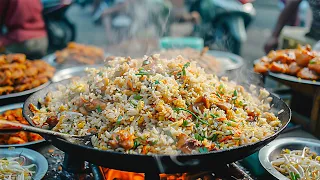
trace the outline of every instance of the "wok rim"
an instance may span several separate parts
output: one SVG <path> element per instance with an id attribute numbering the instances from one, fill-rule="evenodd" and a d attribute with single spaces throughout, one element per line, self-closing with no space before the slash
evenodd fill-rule
<path id="1" fill-rule="evenodd" d="M 190 154 L 176 154 L 178 155 L 154 154 L 147 155 L 139 154 L 128 154 L 116 151 L 102 150 L 92 147 L 74 144 L 60 138 L 56 137 L 51 137 L 53 138 L 68 144 L 77 146 L 84 149 L 93 151 L 97 151 L 101 153 L 107 153 L 120 155 L 124 155 L 132 157 L 158 157 L 162 158 L 179 157 L 195 157 L 199 156 L 217 154 L 225 152 L 234 151 L 250 147 L 254 147 L 254 146 L 264 142 L 265 141 L 271 140 L 271 141 L 277 137 L 287 126 L 290 122 L 291 120 L 292 112 L 289 106 L 279 97 L 273 93 L 270 92 L 270 95 L 273 99 L 276 98 L 288 109 L 289 118 L 287 121 L 280 129 L 270 136 L 268 136 L 259 141 L 252 143 L 232 148 L 225 149 L 217 151 L 212 151 L 204 153 Z M 27 113 L 26 115 L 26 109 L 28 109 L 29 98 L 30 99 L 43 91 L 44 91 L 53 86 L 57 85 L 61 83 L 61 81 L 59 82 L 53 83 L 41 90 L 36 92 L 30 96 L 28 98 L 24 103 L 23 108 L 23 115 L 29 123 L 32 126 L 36 127 L 31 119 Z M 47 96 L 43 92 L 42 97 L 43 97 Z M 49 138 L 48 141 L 50 140 Z"/>

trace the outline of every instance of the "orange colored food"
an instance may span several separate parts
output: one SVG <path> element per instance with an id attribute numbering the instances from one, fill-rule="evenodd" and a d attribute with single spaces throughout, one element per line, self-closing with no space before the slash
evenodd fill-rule
<path id="1" fill-rule="evenodd" d="M 34 88 L 39 86 L 47 82 L 54 75 L 55 69 L 44 61 L 40 60 L 32 60 L 34 61 L 27 60 L 25 54 L 9 54 L 7 55 L 0 55 L 0 95 L 9 94 L 15 92 L 19 92 Z"/>
<path id="2" fill-rule="evenodd" d="M 320 55 L 316 51 L 312 51 L 310 44 L 305 46 L 300 46 L 296 49 L 287 49 L 283 50 L 271 51 L 265 56 L 260 59 L 260 61 L 255 64 L 254 69 L 255 72 L 263 74 L 269 71 L 276 73 L 283 73 L 299 77 L 300 78 L 310 80 L 320 80 Z"/>
<path id="3" fill-rule="evenodd" d="M 21 132 L 10 134 L 4 134 L 0 135 L 0 143 L 1 145 L 14 144 L 23 144 L 28 142 L 37 141 L 43 139 L 39 134 L 26 132 L 24 131 L 19 131 Z M 9 110 L 0 115 L 0 119 L 9 121 L 16 122 L 26 125 L 28 125 L 28 123 L 22 114 L 22 110 L 20 107 L 19 109 L 11 110 Z"/>
<path id="4" fill-rule="evenodd" d="M 74 42 L 70 42 L 66 48 L 60 51 L 56 51 L 55 54 L 56 58 L 56 62 L 59 64 L 65 63 L 70 64 L 90 64 L 90 65 L 103 62 L 105 58 L 104 50 L 102 48 L 98 48 L 98 47 L 80 44 Z"/>

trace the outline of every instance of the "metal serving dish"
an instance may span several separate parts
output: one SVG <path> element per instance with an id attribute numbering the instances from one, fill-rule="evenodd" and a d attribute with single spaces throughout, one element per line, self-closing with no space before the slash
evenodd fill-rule
<path id="1" fill-rule="evenodd" d="M 45 140 L 43 139 L 38 141 L 28 142 L 23 144 L 19 144 L 5 145 L 0 145 L 0 148 L 17 147 L 28 147 L 33 146 L 37 144 L 45 142 Z M 18 104 L 13 104 L 4 106 L 0 106 L 0 114 L 1 114 L 8 110 L 12 110 L 20 108 L 23 108 L 23 103 L 16 103 Z M 0 150 L 1 152 L 2 150 L 2 149 Z"/>
<path id="2" fill-rule="evenodd" d="M 39 90 L 44 88 L 50 84 L 51 82 L 49 81 L 35 88 L 28 90 L 20 92 L 8 94 L 6 95 L 0 95 L 0 106 L 16 103 L 23 102 L 27 99 L 29 95 Z"/>
<path id="3" fill-rule="evenodd" d="M 296 138 L 282 138 L 275 140 L 268 144 L 259 151 L 259 158 L 260 162 L 262 165 L 270 174 L 279 179 L 288 179 L 278 171 L 271 165 L 271 161 L 275 160 L 280 154 L 282 149 L 286 148 L 292 150 L 301 150 L 306 146 L 310 148 L 310 150 L 315 152 L 320 155 L 320 141 L 318 140 L 311 139 L 305 138 L 298 138 L 294 137 Z"/>
<path id="4" fill-rule="evenodd" d="M 15 149 L 1 149 L 0 154 L 0 158 L 14 157 L 18 157 L 22 156 L 25 157 L 25 165 L 35 164 L 36 166 L 36 172 L 31 179 L 38 180 L 42 179 L 45 175 L 48 169 L 48 163 L 46 159 L 39 153 L 35 151 L 29 149 L 23 148 L 17 148 Z"/>
<path id="5" fill-rule="evenodd" d="M 77 66 L 83 66 L 81 65 L 86 66 L 82 64 L 80 64 L 75 62 L 75 64 L 69 63 L 71 64 L 66 63 L 62 63 L 60 64 L 56 62 L 56 57 L 54 53 L 48 55 L 43 57 L 42 59 L 52 66 L 58 69 L 60 69 L 71 68 L 75 66 L 79 67 Z M 111 55 L 107 53 L 105 53 L 105 54 L 105 58 L 109 56 Z M 101 64 L 105 63 L 103 62 L 99 63 Z M 90 66 L 89 64 L 88 66 Z"/>
<path id="6" fill-rule="evenodd" d="M 103 65 L 83 65 L 85 66 L 80 66 L 64 69 L 59 71 L 53 76 L 52 81 L 53 82 L 57 82 L 74 77 L 80 77 L 85 75 L 86 74 L 85 71 L 86 68 L 98 68 L 102 66 Z"/>
<path id="7" fill-rule="evenodd" d="M 242 67 L 244 63 L 243 58 L 235 54 L 227 52 L 222 51 L 208 50 L 207 53 L 217 58 L 215 59 L 220 63 L 221 67 L 224 67 L 223 71 L 229 71 L 236 70 Z"/>

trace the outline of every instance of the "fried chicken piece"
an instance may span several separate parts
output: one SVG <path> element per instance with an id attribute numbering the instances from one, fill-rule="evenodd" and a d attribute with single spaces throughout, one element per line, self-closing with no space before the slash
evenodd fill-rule
<path id="1" fill-rule="evenodd" d="M 6 60 L 6 56 L 4 55 L 0 55 L 0 65 L 6 64 L 7 63 Z"/>
<path id="2" fill-rule="evenodd" d="M 24 71 L 25 75 L 30 77 L 31 76 L 36 76 L 38 73 L 38 69 L 35 67 L 31 67 L 29 68 Z"/>
<path id="3" fill-rule="evenodd" d="M 276 56 L 271 59 L 271 62 L 280 62 L 284 64 L 289 64 L 295 61 L 296 56 L 295 56 L 294 52 L 290 51 L 286 53 L 277 53 Z"/>
<path id="4" fill-rule="evenodd" d="M 263 62 L 259 62 L 255 64 L 254 67 L 254 72 L 260 73 L 264 74 L 264 73 L 268 72 L 268 65 L 270 64 Z"/>
<path id="5" fill-rule="evenodd" d="M 7 70 L 3 71 L 5 72 L 0 72 L 0 86 L 9 86 L 13 85 L 13 81 L 12 83 L 11 78 L 12 74 L 11 71 Z"/>
<path id="6" fill-rule="evenodd" d="M 308 67 L 309 69 L 314 71 L 318 73 L 319 75 L 320 73 L 320 57 L 317 57 L 313 59 L 309 62 Z"/>
<path id="7" fill-rule="evenodd" d="M 310 69 L 305 67 L 306 68 L 304 68 L 297 73 L 297 76 L 300 78 L 310 80 L 318 80 L 320 77 L 315 71 L 311 70 Z"/>
<path id="8" fill-rule="evenodd" d="M 296 60 L 297 64 L 302 67 L 304 67 L 308 66 L 309 62 L 317 55 L 313 52 L 310 52 L 304 49 L 300 49 L 302 50 L 295 50 Z"/>
<path id="9" fill-rule="evenodd" d="M 20 54 L 16 53 L 18 54 L 10 54 L 6 55 L 7 62 L 10 63 L 15 62 L 23 64 L 26 60 L 26 55 L 24 54 Z"/>
<path id="10" fill-rule="evenodd" d="M 24 64 L 14 63 L 10 63 L 12 64 L 5 64 L 0 66 L 0 70 L 11 70 L 11 71 L 15 69 L 24 69 L 22 70 L 26 69 L 26 65 Z"/>
<path id="11" fill-rule="evenodd" d="M 14 88 L 14 91 L 19 92 L 31 89 L 32 88 L 32 84 L 30 83 L 26 84 L 23 84 L 19 85 Z"/>
<path id="12" fill-rule="evenodd" d="M 300 65 L 299 67 L 298 64 L 295 62 L 294 62 L 290 64 L 289 67 L 289 68 L 287 73 L 291 75 L 296 75 L 301 69 Z"/>
<path id="13" fill-rule="evenodd" d="M 280 73 L 285 73 L 287 72 L 289 68 L 287 64 L 283 64 L 275 62 L 272 62 L 270 66 L 270 68 L 269 66 L 271 72 Z"/>
<path id="14" fill-rule="evenodd" d="M 25 75 L 24 71 L 20 69 L 16 69 L 16 70 L 11 71 L 11 78 L 14 79 L 18 79 L 24 76 Z"/>
<path id="15" fill-rule="evenodd" d="M 0 95 L 7 94 L 11 93 L 14 89 L 14 87 L 10 86 L 3 86 L 5 87 L 0 87 Z"/>

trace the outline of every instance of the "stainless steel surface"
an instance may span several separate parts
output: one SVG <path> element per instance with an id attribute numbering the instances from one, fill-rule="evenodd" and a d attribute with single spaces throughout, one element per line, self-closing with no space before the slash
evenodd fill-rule
<path id="1" fill-rule="evenodd" d="M 220 51 L 208 50 L 207 53 L 214 56 L 219 63 L 220 61 L 221 66 L 224 67 L 223 71 L 229 71 L 238 69 L 243 66 L 244 62 L 242 57 L 239 56 L 232 53 Z"/>
<path id="2" fill-rule="evenodd" d="M 306 146 L 310 148 L 310 149 L 318 154 L 320 154 L 320 141 L 318 140 L 303 138 L 299 138 L 296 137 L 292 138 L 280 138 L 273 141 L 268 144 L 259 151 L 259 158 L 260 162 L 262 165 L 270 174 L 279 179 L 287 179 L 286 177 L 279 172 L 271 165 L 271 161 L 275 160 L 280 154 L 281 150 L 285 148 L 292 150 L 301 150 Z"/>
<path id="3" fill-rule="evenodd" d="M 24 144 L 20 144 L 4 145 L 0 145 L 0 148 L 17 147 L 21 147 L 30 146 L 40 143 L 45 142 L 44 138 L 43 140 L 36 141 L 30 142 L 28 142 Z M 0 106 L 0 114 L 1 114 L 8 110 L 12 110 L 16 109 L 21 108 L 23 107 L 23 103 L 15 103 L 17 104 L 13 104 L 4 106 Z"/>
<path id="4" fill-rule="evenodd" d="M 6 95 L 0 95 L 0 100 L 11 98 L 18 97 L 26 95 L 31 94 L 49 85 L 50 83 L 50 81 L 47 82 L 35 88 L 28 90 L 20 92 L 8 94 Z"/>
<path id="5" fill-rule="evenodd" d="M 103 65 L 83 65 L 85 66 L 81 66 L 73 67 L 61 70 L 55 73 L 55 74 L 52 79 L 52 82 L 58 82 L 63 80 L 68 79 L 72 77 L 76 77 L 78 76 L 80 77 L 86 74 L 85 71 L 86 68 L 98 68 L 102 66 Z"/>
<path id="6" fill-rule="evenodd" d="M 26 160 L 25 165 L 35 164 L 36 166 L 36 172 L 32 179 L 37 180 L 38 180 L 42 179 L 45 175 L 48 169 L 48 163 L 46 159 L 39 153 L 35 151 L 29 149 L 23 148 L 17 148 L 15 149 L 1 149 L 0 152 L 0 158 L 15 157 L 23 156 Z"/>

